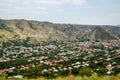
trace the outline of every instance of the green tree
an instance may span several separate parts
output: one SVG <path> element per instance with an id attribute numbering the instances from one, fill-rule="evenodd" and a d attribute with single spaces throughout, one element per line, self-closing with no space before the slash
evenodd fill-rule
<path id="1" fill-rule="evenodd" d="M 41 68 L 38 66 L 31 68 L 27 70 L 26 69 L 23 75 L 29 78 L 36 78 L 40 76 L 41 76 Z"/>
<path id="2" fill-rule="evenodd" d="M 99 76 L 105 75 L 107 71 L 107 69 L 103 67 L 101 67 L 97 68 L 97 69 L 96 73 L 97 72 Z"/>
<path id="3" fill-rule="evenodd" d="M 79 74 L 79 75 L 84 76 L 91 76 L 93 72 L 91 68 L 87 67 L 84 67 L 80 69 Z"/>
<path id="4" fill-rule="evenodd" d="M 29 45 L 30 37 L 26 37 L 26 38 L 27 39 L 23 40 L 23 44 L 22 42 L 23 46 L 27 46 L 28 48 Z"/>

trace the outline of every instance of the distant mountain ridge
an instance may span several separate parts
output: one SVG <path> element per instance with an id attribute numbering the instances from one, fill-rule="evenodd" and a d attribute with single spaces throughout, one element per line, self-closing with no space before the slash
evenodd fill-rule
<path id="1" fill-rule="evenodd" d="M 74 39 L 78 38 L 83 37 L 87 38 L 91 40 L 119 40 L 120 38 L 120 28 L 119 26 L 103 25 L 86 25 L 70 24 L 57 24 L 48 22 L 44 22 L 28 20 L 21 19 L 7 20 L 0 19 L 0 42 L 10 40 L 15 38 L 26 39 L 24 38 L 29 37 L 31 38 L 31 42 L 45 41 L 52 40 L 62 40 L 70 38 L 68 39 Z"/>

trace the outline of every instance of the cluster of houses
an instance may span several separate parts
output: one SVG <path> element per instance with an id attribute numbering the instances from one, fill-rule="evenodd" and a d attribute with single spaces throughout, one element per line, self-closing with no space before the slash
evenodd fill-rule
<path id="1" fill-rule="evenodd" d="M 120 64 L 118 60 L 120 60 L 120 42 L 116 41 L 102 42 L 84 42 L 74 41 L 69 42 L 56 41 L 52 42 L 48 42 L 47 44 L 43 45 L 45 43 L 39 43 L 39 45 L 36 45 L 27 47 L 23 46 L 12 46 L 4 48 L 5 49 L 0 48 L 2 56 L 0 56 L 0 66 L 4 65 L 4 63 L 14 62 L 18 60 L 19 59 L 25 59 L 27 63 L 23 64 L 22 63 L 17 66 L 11 64 L 11 66 L 7 68 L 0 67 L 0 74 L 1 74 L 6 71 L 10 73 L 12 73 L 15 69 L 20 70 L 24 70 L 28 69 L 32 67 L 39 66 L 43 67 L 48 65 L 52 67 L 43 68 L 42 73 L 49 72 L 54 72 L 65 71 L 71 69 L 76 69 L 82 67 L 88 66 L 88 68 L 92 64 L 97 64 L 102 62 L 107 70 L 106 74 L 113 74 L 114 72 L 114 68 L 116 68 L 120 69 Z M 96 70 L 98 70 L 97 68 L 96 66 Z"/>

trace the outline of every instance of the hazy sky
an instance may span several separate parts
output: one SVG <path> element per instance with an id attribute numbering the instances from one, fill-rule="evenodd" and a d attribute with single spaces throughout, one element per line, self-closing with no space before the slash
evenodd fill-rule
<path id="1" fill-rule="evenodd" d="M 120 24 L 120 0 L 0 0 L 0 18 L 3 19 L 28 19 L 32 20 L 47 21 L 58 23 L 65 23 L 82 24 L 109 24 L 116 25 Z"/>

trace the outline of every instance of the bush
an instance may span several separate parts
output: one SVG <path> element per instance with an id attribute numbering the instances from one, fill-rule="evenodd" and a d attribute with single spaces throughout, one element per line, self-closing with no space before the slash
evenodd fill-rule
<path id="1" fill-rule="evenodd" d="M 93 73 L 91 77 L 92 79 L 93 80 L 98 80 L 99 78 L 99 76 L 98 75 L 94 73 L 94 75 Z"/>

